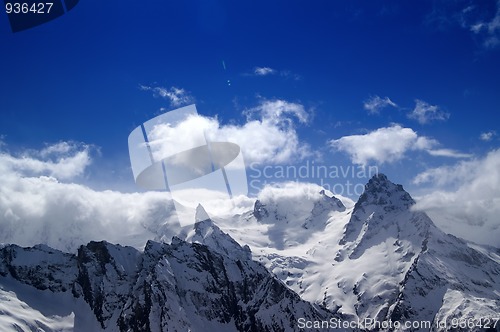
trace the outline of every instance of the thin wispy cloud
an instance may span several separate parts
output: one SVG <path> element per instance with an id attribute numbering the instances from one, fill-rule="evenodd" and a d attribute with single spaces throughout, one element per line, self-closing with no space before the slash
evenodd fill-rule
<path id="1" fill-rule="evenodd" d="M 422 100 L 416 99 L 415 102 L 415 108 L 411 112 L 407 114 L 408 118 L 413 119 L 417 121 L 421 124 L 427 124 L 434 121 L 443 121 L 447 120 L 450 116 L 450 114 L 442 110 L 436 105 L 432 105 Z"/>
<path id="2" fill-rule="evenodd" d="M 379 114 L 381 109 L 388 107 L 397 107 L 397 104 L 392 101 L 389 97 L 386 97 L 382 98 L 376 95 L 377 96 L 373 96 L 366 100 L 363 104 L 364 109 L 368 111 L 369 114 Z"/>
<path id="3" fill-rule="evenodd" d="M 144 91 L 152 91 L 154 95 L 168 100 L 171 106 L 176 107 L 194 103 L 195 99 L 189 92 L 184 89 L 173 86 L 169 88 L 161 87 L 155 87 L 143 85 L 140 85 L 140 89 Z"/>
<path id="4" fill-rule="evenodd" d="M 428 153 L 433 156 L 447 157 L 454 158 L 470 158 L 474 156 L 472 154 L 464 153 L 451 149 L 430 149 L 432 150 L 427 150 Z"/>
<path id="5" fill-rule="evenodd" d="M 479 138 L 484 141 L 490 141 L 492 140 L 495 135 L 496 137 L 496 132 L 494 131 L 489 131 L 481 133 Z"/>
<path id="6" fill-rule="evenodd" d="M 242 75 L 245 76 L 256 76 L 260 77 L 269 76 L 279 76 L 286 79 L 300 80 L 301 76 L 292 72 L 293 71 L 287 70 L 280 70 L 265 66 L 261 67 L 257 66 L 258 67 L 254 67 L 254 68 L 250 74 L 248 73 Z"/>
<path id="7" fill-rule="evenodd" d="M 491 1 L 476 2 L 464 1 L 438 1 L 434 2 L 433 11 L 426 16 L 425 22 L 443 31 L 451 31 L 454 26 L 458 26 L 470 32 L 471 36 L 485 49 L 491 49 L 500 46 L 500 1 L 495 2 Z"/>
<path id="8" fill-rule="evenodd" d="M 269 67 L 255 67 L 253 73 L 257 76 L 264 76 L 276 74 L 277 72 L 276 70 Z"/>
<path id="9" fill-rule="evenodd" d="M 287 79 L 291 79 L 297 81 L 301 80 L 302 77 L 299 75 L 292 72 L 288 70 L 281 70 L 279 74 L 280 74 L 280 76 Z"/>
<path id="10" fill-rule="evenodd" d="M 496 11 L 493 17 L 489 19 L 478 20 L 473 24 L 468 27 L 474 34 L 483 38 L 483 45 L 487 48 L 492 48 L 496 47 L 500 45 L 500 1 L 497 1 L 497 6 Z"/>

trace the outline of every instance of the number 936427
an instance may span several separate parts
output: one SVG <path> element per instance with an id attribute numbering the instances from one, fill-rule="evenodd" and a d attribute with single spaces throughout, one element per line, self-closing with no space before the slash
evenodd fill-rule
<path id="1" fill-rule="evenodd" d="M 5 9 L 7 14 L 49 14 L 52 9 L 53 3 L 49 2 L 25 3 L 14 2 L 10 3 L 9 2 L 5 4 Z"/>

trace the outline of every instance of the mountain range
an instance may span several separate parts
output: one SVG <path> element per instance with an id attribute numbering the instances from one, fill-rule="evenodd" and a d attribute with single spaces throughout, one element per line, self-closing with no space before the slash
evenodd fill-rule
<path id="1" fill-rule="evenodd" d="M 414 209 L 415 201 L 401 186 L 393 183 L 383 174 L 377 174 L 369 180 L 355 205 L 347 199 L 322 191 L 306 196 L 270 196 L 256 200 L 253 209 L 227 217 L 209 217 L 202 206 L 198 206 L 194 228 L 171 228 L 167 223 L 155 229 L 155 236 L 141 249 L 100 241 L 80 245 L 76 252 L 64 252 L 42 244 L 24 248 L 11 244 L 3 244 L 0 249 L 0 331 L 242 331 L 355 330 L 500 331 L 500 249 L 470 243 L 441 231 L 425 213 Z"/>

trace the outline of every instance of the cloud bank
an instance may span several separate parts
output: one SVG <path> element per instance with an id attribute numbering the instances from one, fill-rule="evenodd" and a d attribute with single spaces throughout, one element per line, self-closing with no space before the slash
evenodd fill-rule
<path id="1" fill-rule="evenodd" d="M 83 175 L 84 171 L 91 163 L 91 146 L 72 142 L 60 142 L 53 145 L 49 145 L 39 151 L 31 150 L 27 150 L 16 156 L 0 151 L 0 162 L 5 172 L 11 172 L 15 171 L 19 174 L 28 176 L 45 174 L 47 176 L 56 177 L 62 180 L 68 180 Z"/>
<path id="2" fill-rule="evenodd" d="M 40 242 L 65 251 L 75 251 L 79 245 L 95 240 L 103 240 L 135 246 L 141 249 L 147 238 L 154 238 L 153 233 L 171 217 L 170 206 L 165 193 L 152 192 L 127 194 L 111 191 L 95 191 L 81 184 L 59 182 L 62 180 L 71 181 L 83 173 L 91 161 L 88 146 L 71 142 L 61 142 L 54 145 L 50 145 L 38 151 L 30 150 L 15 156 L 3 150 L 0 155 L 0 239 L 0 243 L 14 243 L 24 246 L 30 246 Z M 54 160 L 47 160 L 50 156 Z"/>
<path id="3" fill-rule="evenodd" d="M 61 176 L 56 172 L 50 172 L 54 177 L 48 177 L 49 171 L 45 171 L 44 175 L 34 176 L 27 176 L 20 170 L 5 160 L 21 158 L 2 152 L 10 158 L 0 159 L 0 226 L 0 243 L 13 243 L 23 246 L 30 246 L 40 243 L 68 252 L 75 252 L 79 246 L 92 240 L 97 241 L 103 240 L 124 245 L 131 245 L 141 250 L 148 239 L 163 239 L 169 241 L 173 235 L 179 235 L 183 230 L 178 223 L 170 197 L 164 192 L 124 193 L 109 190 L 97 191 L 79 184 L 59 182 L 56 178 Z M 295 213 L 304 209 L 299 202 L 311 205 L 308 199 L 318 196 L 321 188 L 316 185 L 291 183 L 278 188 L 267 188 L 259 195 L 263 199 L 278 202 L 283 213 Z M 255 200 L 244 196 L 238 196 L 230 203 L 226 200 L 215 199 L 209 207 L 214 213 L 214 217 L 223 216 L 230 217 L 237 213 L 251 211 Z M 64 146 L 64 142 L 40 151 L 30 151 L 34 155 L 42 155 L 46 152 L 58 151 Z M 291 211 L 286 204 L 287 198 L 296 207 Z"/>
<path id="4" fill-rule="evenodd" d="M 500 223 L 499 219 L 500 211 L 500 178 L 500 148 L 488 153 L 485 157 L 467 161 L 462 161 L 452 166 L 446 166 L 430 169 L 417 175 L 413 181 L 417 185 L 430 184 L 429 193 L 417 199 L 416 209 L 426 211 L 440 228 L 448 232 L 476 242 L 500 247 Z"/>

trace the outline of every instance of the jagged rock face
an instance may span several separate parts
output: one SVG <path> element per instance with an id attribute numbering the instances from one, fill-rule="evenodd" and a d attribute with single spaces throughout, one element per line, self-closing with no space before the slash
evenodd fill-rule
<path id="1" fill-rule="evenodd" d="M 408 208 L 415 203 L 415 202 L 407 192 L 403 189 L 402 185 L 392 183 L 384 174 L 380 173 L 373 176 L 365 186 L 365 189 L 363 193 L 360 197 L 355 206 L 354 211 L 370 205 L 375 205 L 383 208 L 387 212 L 397 209 L 403 210 Z"/>
<path id="2" fill-rule="evenodd" d="M 238 248 L 247 254 L 235 259 L 217 252 L 202 244 L 186 242 L 176 238 L 170 245 L 153 242 L 148 242 L 143 253 L 129 247 L 123 247 L 103 242 L 93 242 L 79 248 L 77 255 L 66 254 L 46 247 L 22 248 L 12 245 L 1 248 L 0 254 L 3 259 L 0 268 L 2 277 L 10 277 L 41 290 L 49 289 L 55 292 L 63 292 L 70 289 L 75 298 L 84 297 L 103 330 L 136 331 L 201 331 L 212 330 L 245 331 L 293 331 L 300 316 L 311 320 L 332 317 L 325 311 L 319 312 L 274 277 L 261 265 L 251 260 L 248 249 Z"/>
<path id="3" fill-rule="evenodd" d="M 428 238 L 426 246 L 414 261 L 413 265 L 408 271 L 402 284 L 397 299 L 389 311 L 387 318 L 395 320 L 431 320 L 435 326 L 446 324 L 451 327 L 454 321 L 470 322 L 488 318 L 493 319 L 498 316 L 498 311 L 500 307 L 500 265 L 485 255 L 468 246 L 464 241 L 453 236 L 432 230 Z M 470 331 L 471 327 L 467 327 L 455 330 Z M 474 330 L 483 330 L 476 326 Z M 498 325 L 496 331 L 500 330 Z"/>
<path id="4" fill-rule="evenodd" d="M 78 251 L 77 258 L 78 275 L 75 283 L 73 292 L 76 297 L 83 296 L 85 300 L 89 305 L 103 328 L 106 328 L 117 311 L 121 310 L 123 304 L 130 295 L 131 284 L 135 279 L 137 271 L 137 267 L 141 260 L 141 255 L 136 249 L 129 247 L 114 246 L 106 242 L 91 242 L 85 246 L 81 246 Z"/>
<path id="5" fill-rule="evenodd" d="M 78 272 L 76 266 L 76 257 L 71 254 L 63 253 L 59 251 L 43 245 L 37 245 L 31 248 L 23 248 L 16 245 L 9 245 L 0 248 L 0 276 L 4 277 L 9 275 L 18 280 L 23 280 L 27 284 L 41 290 L 48 290 L 56 292 L 64 292 L 71 289 Z"/>
<path id="6" fill-rule="evenodd" d="M 267 218 L 269 215 L 269 213 L 265 205 L 260 202 L 260 200 L 256 200 L 254 207 L 253 215 L 254 215 L 256 219 L 261 220 L 264 218 Z"/>

